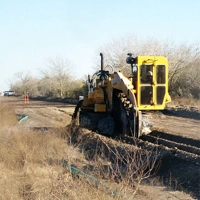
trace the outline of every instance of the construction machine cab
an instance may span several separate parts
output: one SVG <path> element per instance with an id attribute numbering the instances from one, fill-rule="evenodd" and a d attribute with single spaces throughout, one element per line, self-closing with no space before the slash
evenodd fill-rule
<path id="1" fill-rule="evenodd" d="M 168 63 L 166 58 L 162 56 L 140 56 L 134 57 L 129 52 L 128 56 L 129 56 L 126 60 L 127 64 L 131 64 L 132 71 L 133 75 L 132 82 L 134 86 L 134 88 L 136 92 L 136 96 L 138 108 L 140 110 L 161 110 L 165 108 L 166 103 L 170 102 L 171 99 L 168 93 Z M 136 71 L 133 70 L 134 66 L 138 70 Z"/>

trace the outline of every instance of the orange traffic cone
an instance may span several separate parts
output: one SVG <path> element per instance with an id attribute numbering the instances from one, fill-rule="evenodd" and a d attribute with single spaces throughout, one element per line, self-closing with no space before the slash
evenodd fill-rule
<path id="1" fill-rule="evenodd" d="M 29 103 L 29 97 L 26 93 L 26 95 L 24 95 L 24 103 L 27 104 Z"/>

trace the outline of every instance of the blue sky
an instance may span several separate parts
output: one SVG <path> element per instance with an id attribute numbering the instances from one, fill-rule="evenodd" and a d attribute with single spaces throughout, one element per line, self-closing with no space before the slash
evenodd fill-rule
<path id="1" fill-rule="evenodd" d="M 47 59 L 53 59 L 57 57 L 61 57 L 68 60 L 74 66 L 73 71 L 80 77 L 91 72 L 94 65 L 93 60 L 100 59 L 98 51 L 100 46 L 108 44 L 111 40 L 125 36 L 131 33 L 144 38 L 152 37 L 160 39 L 166 39 L 171 38 L 175 41 L 179 42 L 196 43 L 200 42 L 200 0 L 149 0 L 103 0 L 99 1 L 95 0 L 8 0 L 0 0 L 0 92 L 9 89 L 9 82 L 14 80 L 14 74 L 23 71 L 30 74 L 35 77 L 39 76 L 39 69 L 47 68 L 45 64 Z"/>

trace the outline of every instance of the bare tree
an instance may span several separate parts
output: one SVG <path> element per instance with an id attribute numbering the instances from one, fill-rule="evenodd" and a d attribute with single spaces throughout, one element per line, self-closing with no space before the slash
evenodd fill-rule
<path id="1" fill-rule="evenodd" d="M 32 77 L 29 72 L 21 71 L 20 71 L 16 73 L 15 72 L 14 76 L 16 79 L 15 83 L 14 81 L 13 84 L 12 88 L 16 90 L 17 92 L 21 94 L 29 92 L 30 94 L 30 86 L 29 82 L 32 81 L 33 78 Z"/>
<path id="2" fill-rule="evenodd" d="M 15 90 L 13 89 L 15 81 L 12 79 L 8 79 L 7 82 L 9 86 L 10 91 L 11 90 Z"/>
<path id="3" fill-rule="evenodd" d="M 43 83 L 43 87 L 46 87 L 46 92 L 48 92 L 52 94 L 52 95 L 57 96 L 63 97 L 65 94 L 68 88 L 68 82 L 71 81 L 71 74 L 72 64 L 67 60 L 65 60 L 61 58 L 57 58 L 55 59 L 49 59 L 46 64 L 47 67 L 49 67 L 45 70 L 40 70 L 43 76 L 43 78 L 41 82 L 42 85 Z M 48 87 L 48 91 L 47 90 Z"/>
<path id="4" fill-rule="evenodd" d="M 20 72 L 15 73 L 15 76 L 19 79 L 20 79 L 23 85 L 24 85 L 29 81 L 30 81 L 32 77 L 29 72 L 20 71 Z"/>

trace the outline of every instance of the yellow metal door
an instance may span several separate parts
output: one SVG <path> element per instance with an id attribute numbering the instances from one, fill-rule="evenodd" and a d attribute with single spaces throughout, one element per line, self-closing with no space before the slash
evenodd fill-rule
<path id="1" fill-rule="evenodd" d="M 137 96 L 138 106 L 140 110 L 155 110 L 164 109 L 166 100 L 168 93 L 168 64 L 166 58 L 159 56 L 139 56 L 138 59 L 138 71 L 137 73 L 138 77 L 137 92 Z"/>

